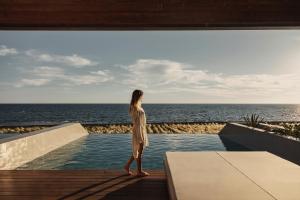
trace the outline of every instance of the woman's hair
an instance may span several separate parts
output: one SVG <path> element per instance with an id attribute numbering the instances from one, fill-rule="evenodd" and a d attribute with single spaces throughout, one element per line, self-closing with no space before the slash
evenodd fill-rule
<path id="1" fill-rule="evenodd" d="M 131 113 L 132 110 L 137 107 L 137 103 L 138 103 L 140 99 L 143 94 L 143 92 L 144 91 L 140 90 L 137 89 L 133 91 L 131 100 L 129 109 L 129 113 Z"/>

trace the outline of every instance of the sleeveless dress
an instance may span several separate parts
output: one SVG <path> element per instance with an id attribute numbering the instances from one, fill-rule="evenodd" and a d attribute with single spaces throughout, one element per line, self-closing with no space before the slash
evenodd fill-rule
<path id="1" fill-rule="evenodd" d="M 139 108 L 137 109 L 133 109 L 133 111 L 131 113 L 132 121 L 133 125 L 132 130 L 132 154 L 135 159 L 136 157 L 137 159 L 139 151 L 138 153 L 140 143 L 144 143 L 143 148 L 145 148 L 145 146 L 149 146 L 148 138 L 146 128 L 146 116 L 144 111 L 143 108 Z"/>

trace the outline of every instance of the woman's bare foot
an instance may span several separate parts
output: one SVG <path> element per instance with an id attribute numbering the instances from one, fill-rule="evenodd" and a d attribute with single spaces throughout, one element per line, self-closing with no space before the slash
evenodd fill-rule
<path id="1" fill-rule="evenodd" d="M 133 175 L 133 174 L 130 170 L 129 166 L 127 164 L 126 166 L 125 164 L 124 169 L 128 175 Z"/>
<path id="2" fill-rule="evenodd" d="M 142 171 L 141 172 L 137 172 L 136 176 L 141 177 L 145 176 L 149 176 L 150 174 L 148 172 Z"/>

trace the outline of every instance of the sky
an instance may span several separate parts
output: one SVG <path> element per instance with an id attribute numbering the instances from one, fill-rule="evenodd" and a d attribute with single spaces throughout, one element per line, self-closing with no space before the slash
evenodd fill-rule
<path id="1" fill-rule="evenodd" d="M 230 30 L 218 31 L 213 31 L 0 31 L 0 103 L 129 103 L 133 89 L 142 89 L 144 93 L 143 103 L 290 103 L 300 103 L 300 31 L 294 30 Z"/>

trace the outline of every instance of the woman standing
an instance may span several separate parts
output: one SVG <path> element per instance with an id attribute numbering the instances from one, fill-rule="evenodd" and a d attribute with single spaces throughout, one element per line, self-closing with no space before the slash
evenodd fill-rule
<path id="1" fill-rule="evenodd" d="M 131 115 L 133 127 L 132 132 L 132 154 L 131 156 L 124 167 L 125 171 L 130 175 L 134 174 L 130 171 L 130 166 L 134 159 L 137 163 L 137 176 L 147 176 L 150 174 L 142 170 L 142 154 L 145 147 L 149 145 L 148 140 L 148 138 L 146 130 L 146 118 L 145 113 L 141 105 L 142 100 L 143 96 L 143 91 L 139 90 L 134 90 L 132 94 L 131 102 L 130 103 L 129 114 Z"/>

